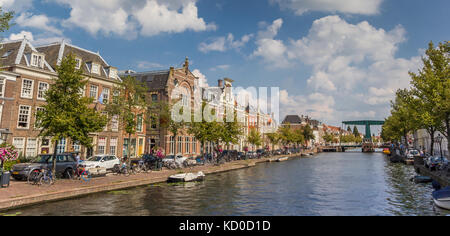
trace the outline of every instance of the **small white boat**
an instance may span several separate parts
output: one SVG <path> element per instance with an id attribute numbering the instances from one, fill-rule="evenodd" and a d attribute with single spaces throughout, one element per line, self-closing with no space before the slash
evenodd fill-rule
<path id="1" fill-rule="evenodd" d="M 309 153 L 310 156 L 313 156 L 315 154 L 313 153 Z"/>
<path id="2" fill-rule="evenodd" d="M 168 179 L 168 182 L 174 183 L 179 182 L 189 182 L 200 181 L 204 180 L 205 176 L 205 174 L 201 171 L 196 174 L 190 173 L 179 174 L 170 176 Z"/>
<path id="3" fill-rule="evenodd" d="M 278 159 L 277 158 L 277 162 L 279 162 L 288 161 L 289 159 L 289 157 L 283 157 Z"/>
<path id="4" fill-rule="evenodd" d="M 450 187 L 449 187 L 444 188 L 444 189 L 433 192 L 433 198 L 435 205 L 441 208 L 448 210 L 450 210 Z"/>

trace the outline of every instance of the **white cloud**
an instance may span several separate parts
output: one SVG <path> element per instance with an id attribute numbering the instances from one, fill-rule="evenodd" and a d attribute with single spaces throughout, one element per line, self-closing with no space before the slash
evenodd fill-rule
<path id="1" fill-rule="evenodd" d="M 30 41 L 34 41 L 34 38 L 32 33 L 28 31 L 21 31 L 20 33 L 14 34 L 14 33 L 9 36 L 9 40 L 13 41 L 14 40 L 20 40 L 26 38 Z"/>
<path id="2" fill-rule="evenodd" d="M 196 5 L 196 0 L 172 0 L 168 1 L 158 0 L 108 0 L 102 1 L 80 0 L 51 0 L 66 6 L 71 9 L 69 18 L 63 21 L 66 25 L 79 27 L 94 35 L 101 33 L 105 35 L 116 35 L 131 39 L 136 38 L 138 34 L 145 36 L 151 36 L 163 33 L 179 33 L 188 30 L 197 31 L 215 30 L 216 26 L 212 23 L 208 24 L 198 16 L 198 9 Z"/>
<path id="3" fill-rule="evenodd" d="M 34 28 L 48 32 L 57 35 L 62 35 L 62 31 L 58 29 L 54 26 L 51 24 L 55 24 L 57 20 L 52 18 L 50 18 L 45 15 L 32 15 L 32 14 L 28 12 L 24 12 L 15 19 L 17 24 L 21 26 L 22 27 L 27 27 Z"/>
<path id="4" fill-rule="evenodd" d="M 225 64 L 223 65 L 219 65 L 214 67 L 210 69 L 212 71 L 223 70 L 227 70 L 232 66 Z"/>
<path id="5" fill-rule="evenodd" d="M 33 33 L 28 31 L 21 31 L 20 33 L 14 34 L 14 33 L 9 36 L 8 40 L 20 40 L 24 38 L 25 37 L 35 46 L 45 45 L 48 44 L 56 42 L 60 42 L 64 39 L 66 42 L 71 43 L 71 40 L 67 38 L 63 37 L 48 37 L 48 35 L 47 34 L 43 34 L 33 35 Z"/>
<path id="6" fill-rule="evenodd" d="M 277 19 L 270 25 L 266 29 L 259 31 L 256 42 L 257 48 L 250 57 L 262 57 L 265 62 L 271 67 L 278 68 L 282 68 L 290 66 L 291 64 L 287 59 L 286 55 L 288 51 L 287 47 L 284 45 L 283 41 L 274 39 L 281 27 L 283 23 L 283 19 Z M 264 25 L 263 23 L 259 25 Z"/>
<path id="7" fill-rule="evenodd" d="M 312 110 L 306 114 L 323 116 L 316 112 L 320 110 L 327 114 L 332 114 L 325 119 L 338 123 L 343 119 L 352 118 L 349 110 L 358 111 L 356 115 L 366 116 L 371 119 L 375 115 L 379 118 L 383 118 L 389 112 L 389 102 L 393 99 L 396 89 L 409 87 L 410 78 L 408 72 L 417 70 L 421 65 L 419 55 L 408 59 L 395 57 L 400 44 L 406 41 L 406 31 L 402 26 L 398 26 L 388 32 L 381 28 L 377 29 L 365 21 L 357 24 L 350 24 L 338 16 L 328 16 L 314 21 L 308 35 L 298 40 L 291 40 L 286 43 L 280 40 L 277 41 L 279 53 L 271 53 L 270 47 L 264 47 L 264 41 L 257 42 L 259 55 L 263 57 L 266 62 L 279 67 L 283 66 L 295 65 L 300 62 L 313 68 L 311 75 L 307 80 L 307 84 L 312 94 L 326 94 L 334 100 L 329 99 L 322 108 L 312 101 Z M 310 103 L 311 97 L 298 97 L 294 96 L 284 99 L 298 104 L 298 100 Z M 277 30 L 268 31 L 268 37 L 276 36 Z M 329 101 L 337 101 L 333 109 Z M 287 105 L 286 110 L 297 105 Z M 277 61 L 283 59 L 287 60 L 281 64 Z"/>
<path id="8" fill-rule="evenodd" d="M 379 13 L 380 7 L 383 0 L 270 0 L 271 3 L 275 3 L 279 5 L 283 9 L 289 9 L 295 11 L 296 15 L 301 15 L 308 11 L 312 11 L 329 12 L 333 13 L 337 12 L 350 14 L 354 14 L 371 15 Z"/>
<path id="9" fill-rule="evenodd" d="M 209 41 L 200 43 L 198 47 L 199 50 L 204 53 L 207 53 L 211 51 L 215 51 L 224 52 L 230 49 L 234 49 L 238 50 L 247 44 L 253 36 L 253 34 L 249 34 L 245 35 L 239 40 L 234 40 L 234 35 L 230 33 L 229 33 L 227 37 L 217 37 L 210 40 Z"/>
<path id="10" fill-rule="evenodd" d="M 7 10 L 10 11 L 20 12 L 24 10 L 30 9 L 32 6 L 32 0 L 0 0 L 0 5 L 2 8 Z"/>
<path id="11" fill-rule="evenodd" d="M 199 86 L 202 87 L 209 87 L 206 76 L 199 71 L 201 70 L 195 69 L 196 70 L 192 71 L 193 75 L 197 77 L 198 79 L 199 77 Z"/>

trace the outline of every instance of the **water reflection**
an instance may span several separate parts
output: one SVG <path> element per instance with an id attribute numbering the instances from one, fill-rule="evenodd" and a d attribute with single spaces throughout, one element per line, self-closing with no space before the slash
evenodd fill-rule
<path id="1" fill-rule="evenodd" d="M 77 199 L 39 205 L 17 210 L 26 215 L 288 215 L 446 215 L 450 213 L 442 210 L 435 210 L 432 203 L 431 195 L 432 189 L 430 185 L 417 185 L 409 180 L 415 175 L 412 167 L 390 164 L 382 154 L 343 153 L 326 153 L 313 158 L 301 158 L 281 163 L 266 163 L 250 168 L 208 176 L 205 182 L 179 185 L 158 184 L 127 190 L 93 195 Z"/>

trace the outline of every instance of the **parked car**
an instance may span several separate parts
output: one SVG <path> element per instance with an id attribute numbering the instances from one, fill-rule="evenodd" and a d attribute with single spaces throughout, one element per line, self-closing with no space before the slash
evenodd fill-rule
<path id="1" fill-rule="evenodd" d="M 112 155 L 97 155 L 87 159 L 87 161 L 85 161 L 82 163 L 85 167 L 90 168 L 94 167 L 95 168 L 107 168 L 105 169 L 110 170 L 113 169 L 117 164 L 117 166 L 120 165 L 120 161 L 116 156 Z"/>
<path id="2" fill-rule="evenodd" d="M 11 173 L 12 177 L 16 180 L 26 180 L 31 172 L 35 171 L 39 171 L 43 169 L 48 169 L 52 168 L 53 162 L 53 154 L 46 154 L 44 155 L 39 155 L 37 162 L 27 163 L 23 163 L 17 164 L 12 167 Z M 72 172 L 76 169 L 77 163 L 72 153 L 65 153 L 61 154 L 57 154 L 56 159 L 56 174 L 65 177 L 69 177 Z"/>
<path id="3" fill-rule="evenodd" d="M 447 158 L 438 156 L 431 156 L 425 160 L 425 167 L 430 169 L 431 170 L 436 169 L 442 166 L 448 166 L 449 162 Z"/>
<path id="4" fill-rule="evenodd" d="M 409 150 L 407 153 L 407 159 L 414 159 L 415 156 L 420 156 L 420 152 L 416 150 Z"/>
<path id="5" fill-rule="evenodd" d="M 279 149 L 275 151 L 275 155 L 282 155 L 283 151 L 280 149 Z"/>
<path id="6" fill-rule="evenodd" d="M 257 158 L 257 153 L 253 151 L 249 151 L 248 153 L 247 151 L 247 156 L 250 160 L 251 159 Z"/>
<path id="7" fill-rule="evenodd" d="M 246 159 L 245 158 L 245 153 L 243 152 L 238 152 L 238 160 Z"/>

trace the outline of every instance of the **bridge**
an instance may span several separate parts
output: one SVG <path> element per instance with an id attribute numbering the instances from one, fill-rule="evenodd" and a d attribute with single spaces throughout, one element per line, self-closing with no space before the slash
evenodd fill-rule
<path id="1" fill-rule="evenodd" d="M 384 125 L 385 122 L 384 121 L 368 120 L 361 120 L 359 121 L 343 121 L 342 123 L 345 125 L 358 125 L 365 126 L 365 139 L 369 140 L 370 139 L 371 141 L 372 135 L 371 130 L 371 126 L 375 126 L 375 125 L 379 126 L 380 125 Z"/>

